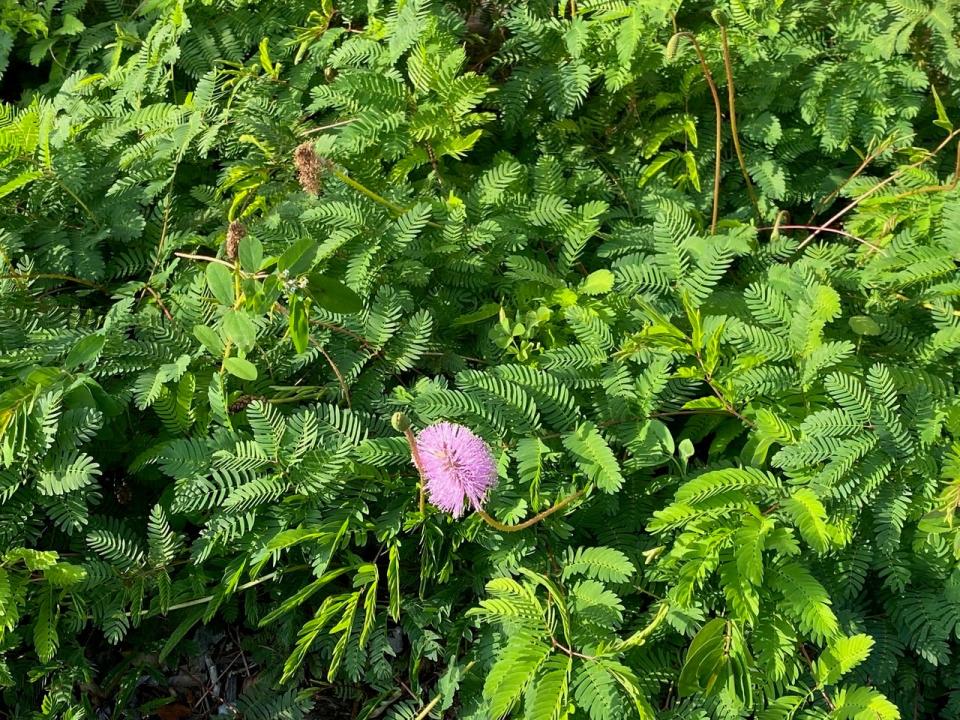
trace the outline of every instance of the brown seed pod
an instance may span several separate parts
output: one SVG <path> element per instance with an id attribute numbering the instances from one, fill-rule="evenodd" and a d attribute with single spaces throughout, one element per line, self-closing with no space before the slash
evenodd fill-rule
<path id="1" fill-rule="evenodd" d="M 245 226 L 241 223 L 237 221 L 232 221 L 229 226 L 227 232 L 225 246 L 226 257 L 231 261 L 236 259 L 240 241 L 246 236 L 247 232 Z"/>
<path id="2" fill-rule="evenodd" d="M 318 195 L 321 187 L 321 173 L 324 163 L 316 154 L 312 143 L 308 141 L 303 143 L 296 148 L 293 155 L 294 164 L 297 169 L 299 182 L 305 191 L 312 195 Z"/>
<path id="3" fill-rule="evenodd" d="M 246 409 L 249 405 L 258 400 L 265 400 L 265 396 L 253 395 L 242 395 L 229 405 L 228 411 L 232 414 L 235 414 L 241 412 Z"/>

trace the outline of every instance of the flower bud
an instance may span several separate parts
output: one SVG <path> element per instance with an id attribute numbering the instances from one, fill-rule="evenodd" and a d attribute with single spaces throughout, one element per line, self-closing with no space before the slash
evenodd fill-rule
<path id="1" fill-rule="evenodd" d="M 391 418 L 391 424 L 393 428 L 399 432 L 405 432 L 410 429 L 411 425 L 409 418 L 404 412 L 395 412 Z"/>

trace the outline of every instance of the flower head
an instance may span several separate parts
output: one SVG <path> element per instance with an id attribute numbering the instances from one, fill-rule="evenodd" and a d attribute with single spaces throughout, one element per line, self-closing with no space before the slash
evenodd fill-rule
<path id="1" fill-rule="evenodd" d="M 226 236 L 226 246 L 225 250 L 227 259 L 233 261 L 236 259 L 240 242 L 247 234 L 245 226 L 241 223 L 237 221 L 233 221 L 229 224 Z"/>
<path id="2" fill-rule="evenodd" d="M 474 508 L 479 508 L 485 500 L 488 492 L 495 484 L 497 477 L 497 467 L 492 453 L 486 442 L 462 425 L 445 422 L 440 422 L 426 428 L 420 432 L 416 442 L 425 479 L 425 487 L 431 503 L 458 518 L 464 514 L 466 498 Z"/>
<path id="3" fill-rule="evenodd" d="M 323 161 L 317 155 L 311 142 L 304 142 L 295 149 L 293 158 L 295 167 L 297 168 L 299 181 L 304 190 L 313 196 L 319 195 L 321 183 L 321 171 L 323 167 Z"/>

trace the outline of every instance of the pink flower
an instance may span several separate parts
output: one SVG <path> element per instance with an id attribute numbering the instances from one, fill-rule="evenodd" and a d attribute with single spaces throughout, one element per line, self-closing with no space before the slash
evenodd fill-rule
<path id="1" fill-rule="evenodd" d="M 440 422 L 426 428 L 419 433 L 416 442 L 425 479 L 425 488 L 432 504 L 458 518 L 465 512 L 465 497 L 474 508 L 479 508 L 485 500 L 488 492 L 496 483 L 497 469 L 493 455 L 487 443 L 464 426 L 447 422 Z"/>

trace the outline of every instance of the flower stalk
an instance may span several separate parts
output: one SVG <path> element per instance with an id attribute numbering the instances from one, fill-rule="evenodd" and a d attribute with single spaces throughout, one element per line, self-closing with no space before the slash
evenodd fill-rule
<path id="1" fill-rule="evenodd" d="M 565 497 L 549 508 L 526 520 L 516 525 L 508 525 L 499 521 L 494 518 L 481 508 L 476 509 L 477 514 L 490 526 L 502 532 L 517 532 L 528 528 L 540 522 L 556 512 L 562 509 L 582 496 L 585 491 L 581 489 Z"/>

